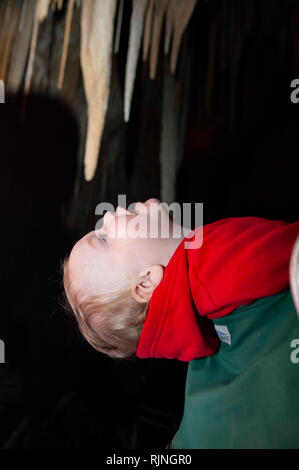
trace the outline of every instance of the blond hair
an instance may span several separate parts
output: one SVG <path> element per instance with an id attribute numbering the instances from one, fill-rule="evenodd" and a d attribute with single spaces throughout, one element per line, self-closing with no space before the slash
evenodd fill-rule
<path id="1" fill-rule="evenodd" d="M 81 292 L 73 292 L 72 285 L 69 273 L 69 259 L 67 256 L 62 262 L 63 280 L 63 284 L 67 302 L 63 302 L 66 308 L 69 306 L 74 314 L 80 331 L 86 340 L 97 350 L 113 358 L 126 359 L 131 359 L 136 357 L 136 351 L 149 304 L 138 303 L 132 296 L 127 282 L 126 286 L 102 298 L 100 295 L 87 295 Z"/>

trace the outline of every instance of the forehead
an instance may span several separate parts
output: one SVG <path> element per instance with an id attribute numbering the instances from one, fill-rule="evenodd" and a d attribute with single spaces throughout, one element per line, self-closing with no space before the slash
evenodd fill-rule
<path id="1" fill-rule="evenodd" d="M 76 243 L 71 252 L 70 255 L 68 264 L 69 276 L 74 289 L 85 289 L 89 288 L 93 289 L 97 289 L 101 286 L 108 283 L 113 273 L 113 269 L 111 265 L 110 253 L 101 244 L 100 240 L 93 238 L 94 232 L 90 232 Z"/>

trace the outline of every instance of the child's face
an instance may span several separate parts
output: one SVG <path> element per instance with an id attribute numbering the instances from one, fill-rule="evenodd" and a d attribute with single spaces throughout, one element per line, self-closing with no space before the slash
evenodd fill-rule
<path id="1" fill-rule="evenodd" d="M 149 199 L 144 204 L 136 202 L 135 213 L 130 212 L 124 208 L 118 207 L 115 213 L 107 212 L 104 217 L 104 224 L 100 231 L 92 231 L 79 240 L 72 249 L 69 260 L 69 274 L 74 291 L 78 289 L 87 292 L 104 293 L 120 284 L 122 279 L 134 278 L 146 267 L 161 263 L 165 249 L 166 239 L 161 237 L 161 231 L 172 226 L 172 222 L 167 211 L 163 207 L 157 199 Z M 137 223 L 141 231 L 136 239 L 132 237 L 136 235 Z M 159 236 L 154 238 L 150 236 L 150 229 Z M 154 232 L 156 227 L 159 232 Z"/>

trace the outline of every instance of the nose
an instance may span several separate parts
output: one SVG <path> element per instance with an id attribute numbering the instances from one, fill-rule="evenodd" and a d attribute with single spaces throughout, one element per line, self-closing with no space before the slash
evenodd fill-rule
<path id="1" fill-rule="evenodd" d="M 106 229 L 114 218 L 114 213 L 113 213 L 109 211 L 107 211 L 104 216 L 103 221 L 103 228 Z"/>

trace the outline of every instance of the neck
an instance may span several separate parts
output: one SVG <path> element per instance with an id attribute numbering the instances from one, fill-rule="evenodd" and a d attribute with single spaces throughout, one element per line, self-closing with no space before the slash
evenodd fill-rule
<path id="1" fill-rule="evenodd" d="M 170 237 L 165 239 L 161 239 L 162 243 L 164 244 L 162 254 L 162 259 L 163 257 L 162 263 L 165 267 L 167 265 L 178 247 L 185 237 L 187 233 L 191 231 L 187 229 L 179 224 L 173 221 L 171 221 L 170 233 Z"/>

